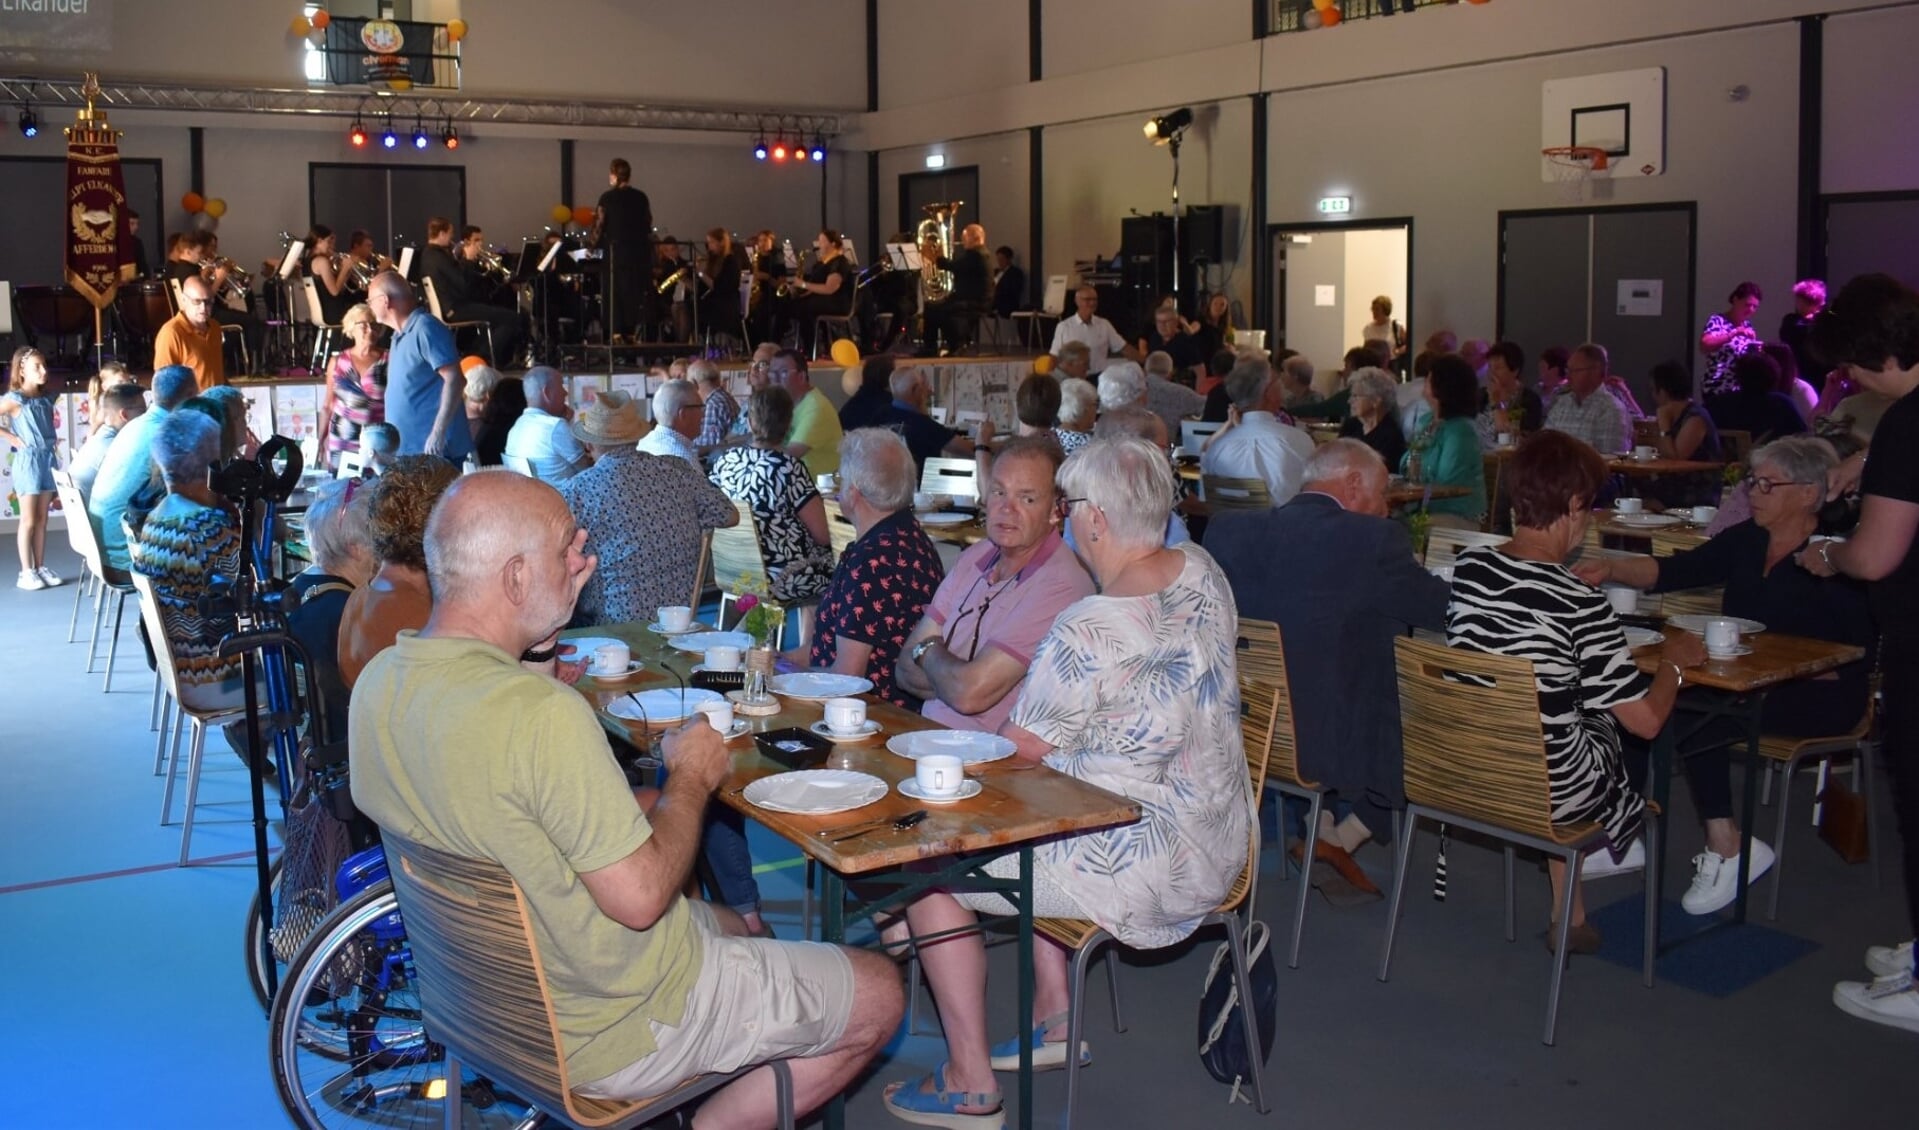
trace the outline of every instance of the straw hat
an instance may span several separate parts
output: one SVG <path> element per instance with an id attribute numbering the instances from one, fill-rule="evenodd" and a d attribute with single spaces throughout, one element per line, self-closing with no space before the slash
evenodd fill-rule
<path id="1" fill-rule="evenodd" d="M 631 395 L 617 391 L 604 391 L 598 393 L 579 418 L 570 423 L 573 433 L 584 444 L 599 446 L 613 446 L 636 443 L 649 429 Z"/>

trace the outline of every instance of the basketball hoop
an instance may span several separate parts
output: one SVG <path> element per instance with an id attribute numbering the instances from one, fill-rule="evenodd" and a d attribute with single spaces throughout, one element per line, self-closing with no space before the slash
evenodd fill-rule
<path id="1" fill-rule="evenodd" d="M 1605 150 L 1589 146 L 1555 146 L 1542 149 L 1542 155 L 1549 164 L 1553 180 L 1562 196 L 1569 201 L 1577 201 L 1588 197 L 1593 176 L 1608 169 L 1609 159 Z"/>

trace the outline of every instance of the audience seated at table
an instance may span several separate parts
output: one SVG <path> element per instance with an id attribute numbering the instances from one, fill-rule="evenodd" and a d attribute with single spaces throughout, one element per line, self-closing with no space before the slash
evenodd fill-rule
<path id="1" fill-rule="evenodd" d="M 503 447 L 503 456 L 524 460 L 532 476 L 553 484 L 563 482 L 586 468 L 588 461 L 585 451 L 570 429 L 569 396 L 563 376 L 554 368 L 539 366 L 526 372 L 521 381 L 527 406 L 513 424 Z"/>
<path id="2" fill-rule="evenodd" d="M 1064 455 L 1068 456 L 1091 441 L 1099 405 L 1098 390 L 1088 379 L 1068 375 L 1060 379 L 1061 400 L 1057 425 L 1053 430 L 1053 435 Z"/>
<path id="3" fill-rule="evenodd" d="M 694 443 L 702 458 L 723 444 L 739 412 L 739 407 L 727 389 L 719 367 L 706 357 L 694 360 L 688 367 L 688 377 L 694 382 L 701 406 L 701 424 Z"/>
<path id="4" fill-rule="evenodd" d="M 976 444 L 965 432 L 937 422 L 927 414 L 927 406 L 931 399 L 932 389 L 925 369 L 917 367 L 896 368 L 889 378 L 890 403 L 878 417 L 876 425 L 894 431 L 904 438 L 916 468 L 922 471 L 927 458 L 941 457 L 966 458 L 976 455 Z M 980 443 L 990 443 L 994 433 L 991 419 L 981 419 L 979 426 Z"/>
<path id="5" fill-rule="evenodd" d="M 1455 561 L 1447 626 L 1448 645 L 1530 660 L 1537 685 L 1554 823 L 1593 821 L 1603 824 L 1613 855 L 1597 852 L 1593 859 L 1629 867 L 1644 814 L 1643 759 L 1629 768 L 1621 753 L 1620 727 L 1649 742 L 1667 721 L 1682 681 L 1681 670 L 1705 660 L 1703 642 L 1689 633 L 1669 632 L 1660 669 L 1653 677 L 1639 673 L 1617 617 L 1606 597 L 1560 564 L 1583 542 L 1591 520 L 1591 501 L 1605 486 L 1608 467 L 1598 452 L 1569 435 L 1549 428 L 1522 441 L 1510 464 L 1514 537 L 1499 548 L 1467 548 Z M 1602 938 L 1586 920 L 1583 896 L 1574 890 L 1569 948 L 1576 953 L 1596 953 Z M 1556 860 L 1547 864 L 1556 908 L 1566 881 L 1566 868 Z M 1557 933 L 1548 929 L 1547 945 L 1555 945 Z"/>
<path id="6" fill-rule="evenodd" d="M 132 570 L 151 579 L 160 617 L 171 649 L 182 705 L 205 712 L 241 706 L 244 694 L 241 658 L 219 655 L 220 640 L 237 629 L 234 612 L 203 610 L 201 600 L 215 594 L 214 577 L 235 578 L 247 562 L 239 525 L 227 502 L 208 484 L 208 472 L 220 459 L 222 423 L 198 411 L 177 411 L 162 420 L 151 441 L 151 457 L 167 491 L 150 512 L 126 517 L 126 538 Z"/>
<path id="7" fill-rule="evenodd" d="M 1288 407 L 1295 419 L 1311 419 L 1343 421 L 1351 414 L 1350 402 L 1352 377 L 1364 368 L 1384 368 L 1372 346 L 1361 345 L 1348 350 L 1344 356 L 1334 391 L 1322 398 L 1310 397 Z M 1388 374 L 1389 382 L 1396 384 L 1395 380 Z"/>
<path id="8" fill-rule="evenodd" d="M 460 366 L 463 378 L 463 409 L 468 424 L 469 434 L 477 440 L 480 423 L 487 402 L 502 380 L 501 374 L 485 362 L 484 358 L 474 355 L 469 355 L 461 359 Z"/>
<path id="9" fill-rule="evenodd" d="M 501 465 L 508 436 L 528 407 L 523 381 L 516 378 L 499 379 L 487 396 L 475 423 L 474 434 L 475 455 L 481 467 Z"/>
<path id="10" fill-rule="evenodd" d="M 396 426 L 386 421 L 374 424 L 370 424 L 362 431 L 361 444 L 365 458 L 360 477 L 364 479 L 377 478 L 391 467 L 399 452 L 400 436 Z"/>
<path id="11" fill-rule="evenodd" d="M 878 353 L 861 360 L 859 386 L 840 407 L 838 415 L 843 433 L 861 428 L 886 426 L 890 417 L 890 410 L 894 397 L 890 383 L 897 369 L 897 357 L 891 353 Z"/>
<path id="12" fill-rule="evenodd" d="M 100 403 L 91 416 L 92 427 L 89 436 L 72 458 L 67 470 L 83 497 L 90 497 L 96 480 L 112 443 L 129 423 L 143 415 L 147 409 L 145 391 L 136 383 L 121 383 L 104 388 L 100 396 Z"/>
<path id="13" fill-rule="evenodd" d="M 921 700 L 898 687 L 895 674 L 902 644 L 919 623 L 945 575 L 938 551 L 914 517 L 912 505 L 917 479 L 914 463 L 903 439 L 883 428 L 863 428 L 847 433 L 840 443 L 840 509 L 855 529 L 855 540 L 842 553 L 818 608 L 810 650 L 788 657 L 807 666 L 871 679 L 875 695 L 916 712 Z"/>
<path id="14" fill-rule="evenodd" d="M 728 496 L 745 504 L 755 519 L 774 600 L 782 602 L 805 601 L 819 596 L 832 576 L 833 558 L 824 505 L 806 464 L 786 449 L 794 403 L 785 388 L 771 383 L 751 396 L 745 413 L 752 439 L 748 444 L 727 449 L 715 459 L 709 478 Z M 831 463 L 837 469 L 839 436 L 835 435 Z"/>
<path id="15" fill-rule="evenodd" d="M 836 411 L 823 393 L 812 384 L 805 355 L 793 350 L 783 350 L 775 354 L 769 366 L 768 375 L 771 382 L 785 389 L 792 401 L 789 433 L 785 438 L 785 453 L 804 461 L 808 476 L 812 478 L 837 471 L 838 443 L 843 433 Z"/>
<path id="16" fill-rule="evenodd" d="M 703 475 L 704 469 L 695 445 L 703 419 L 704 409 L 693 382 L 682 377 L 662 382 L 652 397 L 652 426 L 639 441 L 638 450 L 657 456 L 678 458 Z"/>
<path id="17" fill-rule="evenodd" d="M 338 656 L 341 679 L 351 691 L 364 667 L 375 655 L 391 646 L 401 629 L 417 629 L 427 622 L 433 603 L 426 572 L 423 539 L 429 515 L 441 495 L 459 475 L 459 469 L 439 456 L 411 455 L 398 457 L 390 469 L 373 482 L 369 518 L 372 543 L 380 564 L 373 578 L 350 594 L 339 619 Z"/>
<path id="18" fill-rule="evenodd" d="M 995 732 L 1010 714 L 1038 646 L 1063 608 L 1095 591 L 1092 580 L 1061 536 L 1060 495 L 1054 481 L 1062 459 L 1058 447 L 1041 437 L 1019 437 L 1005 442 L 993 461 L 983 501 L 986 540 L 966 548 L 941 583 L 926 614 L 902 643 L 894 678 L 902 691 L 924 701 L 923 715 L 948 728 Z"/>
<path id="19" fill-rule="evenodd" d="M 1067 836 L 1038 845 L 1033 854 L 1034 914 L 1093 920 L 1127 946 L 1151 949 L 1177 944 L 1223 899 L 1246 861 L 1250 797 L 1240 735 L 1234 600 L 1217 565 L 1199 546 L 1162 547 L 1163 514 L 1175 482 L 1164 455 L 1142 440 L 1099 439 L 1067 461 L 1059 475 L 1071 525 L 1102 591 L 1063 611 L 1034 656 L 1030 676 L 1002 733 L 1017 743 L 1018 756 L 1139 801 L 1145 814 L 1137 825 Z M 1021 1042 L 1032 1042 L 1035 1066 L 1062 1067 L 1069 1052 L 1065 1045 L 1068 998 L 1067 951 L 1036 939 L 1034 1008 L 1018 1035 L 988 1048 L 984 941 L 974 932 L 920 945 L 918 954 L 938 1002 L 950 1059 L 924 1080 L 889 1085 L 885 1105 L 902 1120 L 942 1126 L 999 1126 L 999 1087 L 994 1070 L 1016 1070 Z M 905 912 L 913 934 L 922 937 L 971 926 L 978 910 L 1002 915 L 1014 907 L 999 893 L 932 893 L 919 897 Z M 1005 855 L 984 865 L 996 877 L 1017 876 L 1018 855 Z"/>
<path id="20" fill-rule="evenodd" d="M 152 378 L 153 407 L 123 428 L 104 457 L 92 492 L 88 497 L 88 510 L 100 541 L 104 564 L 111 570 L 128 570 L 130 561 L 123 520 L 129 512 L 144 513 L 157 503 L 165 488 L 151 456 L 152 440 L 160 425 L 183 403 L 195 395 L 198 386 L 192 369 L 176 365 L 159 368 Z"/>
<path id="21" fill-rule="evenodd" d="M 1470 364 L 1454 353 L 1435 357 L 1425 381 L 1425 396 L 1432 410 L 1432 418 L 1423 431 L 1410 439 L 1400 467 L 1413 484 L 1467 488 L 1467 493 L 1461 497 L 1432 499 L 1424 504 L 1433 525 L 1476 530 L 1486 510 L 1484 462 L 1473 421 L 1478 389 Z"/>
<path id="22" fill-rule="evenodd" d="M 1475 423 L 1483 449 L 1491 450 L 1498 446 L 1498 435 L 1505 434 L 1516 438 L 1539 430 L 1545 423 L 1545 409 L 1538 392 L 1524 384 L 1524 353 L 1516 343 L 1502 341 L 1488 348 L 1485 369 L 1485 386 L 1479 391 L 1479 410 Z"/>
<path id="23" fill-rule="evenodd" d="M 1631 448 L 1631 417 L 1622 409 L 1618 400 L 1605 391 L 1609 374 L 1609 359 L 1605 349 L 1597 344 L 1587 343 L 1572 351 L 1566 363 L 1566 383 L 1552 399 L 1546 414 L 1545 428 L 1572 436 L 1606 456 L 1621 454 Z"/>
<path id="24" fill-rule="evenodd" d="M 1661 458 L 1715 462 L 1722 458 L 1721 442 L 1714 419 L 1694 401 L 1692 375 L 1681 363 L 1669 361 L 1656 364 L 1650 373 L 1656 407 L 1657 432 L 1645 440 L 1657 449 Z M 1721 473 L 1717 470 L 1657 476 L 1642 484 L 1639 492 L 1658 508 L 1718 505 L 1723 488 Z"/>
<path id="25" fill-rule="evenodd" d="M 1015 393 L 1016 436 L 1051 436 L 1058 425 L 1062 399 L 1061 382 L 1050 374 L 1031 373 L 1021 381 Z"/>
<path id="26" fill-rule="evenodd" d="M 1206 399 L 1200 418 L 1203 422 L 1222 423 L 1227 420 L 1230 400 L 1225 388 L 1225 379 L 1238 360 L 1238 354 L 1230 348 L 1215 350 L 1208 358 L 1205 371 L 1196 382 L 1194 389 Z"/>
<path id="27" fill-rule="evenodd" d="M 1779 392 L 1780 370 L 1771 357 L 1757 350 L 1736 356 L 1729 364 L 1730 389 L 1711 400 L 1712 418 L 1720 430 L 1747 431 L 1756 445 L 1805 432 L 1808 426 L 1789 397 Z"/>
<path id="28" fill-rule="evenodd" d="M 1171 458 L 1170 438 L 1162 418 L 1141 405 L 1133 404 L 1103 413 L 1095 427 L 1095 439 L 1130 437 L 1144 440 Z M 1184 496 L 1182 491 L 1181 496 L 1169 501 L 1170 510 L 1164 544 L 1169 548 L 1190 540 L 1190 534 L 1178 507 Z M 1062 531 L 1069 548 L 1073 547 L 1071 529 Z"/>
<path id="29" fill-rule="evenodd" d="M 1270 511 L 1222 513 L 1209 524 L 1205 544 L 1230 582 L 1241 617 L 1277 622 L 1287 662 L 1300 773 L 1328 789 L 1311 879 L 1335 905 L 1381 894 L 1350 854 L 1391 829 L 1391 813 L 1405 805 L 1393 640 L 1412 628 L 1443 629 L 1450 586 L 1417 565 L 1405 527 L 1387 517 L 1388 470 L 1376 451 L 1355 439 L 1336 439 L 1320 447 L 1309 462 L 1301 492 L 1288 504 Z"/>
<path id="30" fill-rule="evenodd" d="M 641 451 L 634 445 L 646 427 L 631 396 L 616 390 L 602 392 L 570 428 L 592 458 L 592 465 L 558 487 L 579 526 L 588 533 L 588 550 L 599 562 L 579 597 L 576 621 L 587 624 L 653 622 L 659 607 L 686 604 L 692 595 L 704 531 L 738 525 L 738 511 L 730 499 L 684 459 Z"/>
<path id="31" fill-rule="evenodd" d="M 781 350 L 780 346 L 773 342 L 764 342 L 757 346 L 748 363 L 746 373 L 749 397 L 772 382 L 771 363 Z M 725 441 L 726 446 L 736 446 L 750 441 L 746 409 L 742 405 L 734 419 Z"/>
<path id="32" fill-rule="evenodd" d="M 1296 493 L 1315 446 L 1310 436 L 1303 430 L 1278 418 L 1282 392 L 1268 362 L 1255 358 L 1241 358 L 1226 379 L 1227 392 L 1239 416 L 1209 438 L 1201 454 L 1201 470 L 1204 475 L 1265 481 L 1274 506 L 1283 505 Z"/>
<path id="33" fill-rule="evenodd" d="M 1396 405 L 1396 382 L 1386 370 L 1373 365 L 1354 371 L 1347 385 L 1351 414 L 1340 427 L 1338 437 L 1358 440 L 1379 454 L 1387 468 L 1397 468 L 1406 450 L 1406 440 L 1401 430 Z"/>
<path id="34" fill-rule="evenodd" d="M 747 938 L 736 915 L 683 897 L 706 807 L 731 767 L 724 745 L 702 720 L 665 735 L 665 795 L 648 816 L 636 801 L 586 698 L 517 661 L 563 628 L 593 567 L 580 531 L 555 489 L 523 476 L 496 472 L 469 476 L 453 487 L 432 517 L 424 555 L 438 597 L 429 621 L 373 661 L 356 687 L 350 716 L 353 798 L 389 838 L 501 865 L 527 899 L 562 1053 L 575 1088 L 590 1097 L 636 1099 L 663 1093 L 691 1077 L 779 1059 L 789 1060 L 799 1109 L 814 1108 L 845 1087 L 893 1032 L 901 1013 L 898 973 L 879 955 L 833 947 Z M 723 1125 L 772 1125 L 773 1081 L 760 1072 L 707 1098 L 699 1119 Z M 564 554 L 554 546 L 571 531 Z"/>
<path id="35" fill-rule="evenodd" d="M 305 517 L 305 539 L 313 564 L 293 578 L 286 597 L 288 629 L 303 647 L 311 676 L 325 704 L 325 728 L 316 741 L 345 741 L 350 695 L 339 668 L 339 626 L 349 595 L 371 579 L 379 565 L 370 530 L 371 486 L 357 479 L 325 481 L 315 491 Z"/>
<path id="36" fill-rule="evenodd" d="M 1072 378 L 1092 379 L 1091 350 L 1084 342 L 1071 341 L 1064 344 L 1057 353 L 1055 369 L 1061 380 Z"/>
<path id="37" fill-rule="evenodd" d="M 1205 398 L 1188 385 L 1175 381 L 1176 366 L 1174 355 L 1163 351 L 1147 354 L 1143 367 L 1145 382 L 1145 406 L 1166 421 L 1169 435 L 1179 435 L 1181 420 L 1199 418 L 1205 408 Z M 1202 368 L 1203 360 L 1197 363 Z"/>
<path id="38" fill-rule="evenodd" d="M 1717 535 L 1702 546 L 1663 557 L 1606 557 L 1578 563 L 1573 572 L 1589 584 L 1617 583 L 1657 593 L 1724 585 L 1723 614 L 1761 622 L 1769 631 L 1866 647 L 1868 656 L 1822 676 L 1787 682 L 1768 691 L 1762 709 L 1763 732 L 1792 738 L 1844 734 L 1859 721 L 1865 710 L 1876 634 L 1863 585 L 1842 578 L 1821 580 L 1800 567 L 1793 559 L 1815 533 L 1829 475 L 1839 461 L 1825 440 L 1796 436 L 1760 447 L 1751 457 L 1751 519 Z M 1736 894 L 1741 832 L 1733 816 L 1730 748 L 1721 745 L 1686 756 L 1684 766 L 1696 808 L 1705 824 L 1706 847 L 1695 859 L 1695 876 L 1681 903 L 1692 914 L 1710 914 L 1732 903 Z M 1754 881 L 1771 867 L 1775 853 L 1755 837 L 1748 875 Z M 1727 741 L 1743 740 L 1744 730 L 1728 725 L 1723 736 Z"/>

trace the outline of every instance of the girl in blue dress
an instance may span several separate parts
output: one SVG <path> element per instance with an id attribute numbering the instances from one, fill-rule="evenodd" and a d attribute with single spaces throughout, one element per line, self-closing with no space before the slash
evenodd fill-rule
<path id="1" fill-rule="evenodd" d="M 16 583 L 20 589 L 41 589 L 61 584 L 63 579 L 45 565 L 45 536 L 49 506 L 56 489 L 52 475 L 55 458 L 55 399 L 47 381 L 47 368 L 43 354 L 29 346 L 15 351 L 10 365 L 8 391 L 0 399 L 0 436 L 12 450 L 11 467 L 12 484 L 20 503 L 18 550 L 22 568 Z"/>

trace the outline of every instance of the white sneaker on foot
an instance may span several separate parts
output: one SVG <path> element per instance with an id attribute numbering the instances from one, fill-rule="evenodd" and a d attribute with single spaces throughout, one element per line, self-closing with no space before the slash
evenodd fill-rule
<path id="1" fill-rule="evenodd" d="M 56 587 L 65 583 L 65 579 L 48 567 L 43 565 L 35 570 L 38 576 L 45 582 L 48 587 Z"/>
<path id="2" fill-rule="evenodd" d="M 1732 904 L 1736 896 L 1739 856 L 1724 858 L 1706 848 L 1694 858 L 1695 876 L 1690 887 L 1680 901 L 1686 913 L 1700 916 L 1711 914 Z M 1748 882 L 1754 882 L 1773 866 L 1775 855 L 1771 848 L 1762 841 L 1754 839 L 1750 841 L 1751 858 Z"/>
<path id="3" fill-rule="evenodd" d="M 1843 1011 L 1858 1018 L 1919 1033 L 1919 992 L 1909 971 L 1876 978 L 1872 983 L 1840 982 L 1834 986 L 1833 1001 Z"/>
<path id="4" fill-rule="evenodd" d="M 1914 969 L 1913 957 L 1914 942 L 1910 940 L 1895 946 L 1872 946 L 1867 949 L 1865 959 L 1866 968 L 1876 977 L 1880 977 L 1902 973 L 1910 974 Z"/>
<path id="5" fill-rule="evenodd" d="M 44 579 L 35 571 L 31 569 L 25 569 L 20 572 L 16 581 L 16 587 L 23 590 L 41 590 L 48 587 Z"/>
<path id="6" fill-rule="evenodd" d="M 1616 859 L 1610 850 L 1602 848 L 1587 855 L 1581 865 L 1581 881 L 1635 871 L 1643 870 L 1646 865 L 1644 839 L 1635 839 L 1624 853 Z"/>

